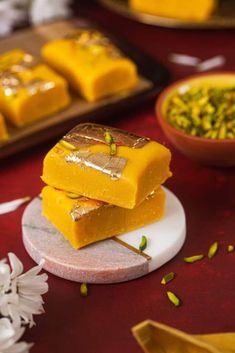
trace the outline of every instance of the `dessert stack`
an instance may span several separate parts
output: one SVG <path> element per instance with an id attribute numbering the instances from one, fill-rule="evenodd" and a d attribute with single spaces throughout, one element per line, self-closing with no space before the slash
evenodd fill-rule
<path id="1" fill-rule="evenodd" d="M 92 243 L 133 230 L 158 220 L 164 216 L 165 200 L 165 194 L 161 186 L 171 174 L 169 167 L 171 156 L 170 151 L 162 145 L 147 138 L 143 137 L 111 127 L 90 123 L 86 123 L 78 125 L 64 136 L 45 156 L 42 179 L 47 184 L 42 191 L 42 213 L 61 233 L 76 250 Z"/>

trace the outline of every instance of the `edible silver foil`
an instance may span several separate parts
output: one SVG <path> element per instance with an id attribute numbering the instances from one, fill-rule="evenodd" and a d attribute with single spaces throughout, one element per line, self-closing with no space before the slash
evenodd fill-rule
<path id="1" fill-rule="evenodd" d="M 21 61 L 16 64 L 10 66 L 5 70 L 0 70 L 0 85 L 2 86 L 3 90 L 5 96 L 9 96 L 16 95 L 20 89 L 25 88 L 30 96 L 35 94 L 39 91 L 43 92 L 48 90 L 54 87 L 55 83 L 51 81 L 44 80 L 39 78 L 30 80 L 22 80 L 18 73 L 31 68 L 35 66 L 39 61 L 29 54 L 25 54 Z"/>
<path id="2" fill-rule="evenodd" d="M 68 142 L 77 148 L 83 148 L 98 144 L 106 144 L 104 137 L 104 133 L 108 132 L 112 135 L 114 142 L 117 146 L 126 146 L 132 148 L 140 148 L 147 144 L 150 140 L 145 137 L 141 137 L 134 134 L 117 128 L 109 127 L 97 124 L 91 123 L 86 123 L 78 125 L 63 137 L 63 140 Z"/>
<path id="3" fill-rule="evenodd" d="M 66 156 L 65 159 L 67 163 L 73 163 L 77 164 L 94 169 L 103 173 L 111 177 L 111 179 L 116 180 L 120 179 L 123 170 L 127 162 L 127 159 L 122 157 L 117 156 L 113 156 L 101 152 L 93 153 L 89 151 L 75 151 Z"/>
<path id="4" fill-rule="evenodd" d="M 110 39 L 100 32 L 97 31 L 92 29 L 79 29 L 68 34 L 64 37 L 69 40 L 73 40 L 75 44 L 77 44 L 82 47 L 90 50 L 94 55 L 98 55 L 105 52 L 105 54 L 113 58 L 114 59 L 119 58 L 123 55 L 118 48 L 114 46 L 110 40 Z"/>
<path id="5" fill-rule="evenodd" d="M 78 204 L 76 205 L 75 203 L 75 205 L 70 212 L 71 217 L 73 221 L 77 221 L 83 216 L 96 209 L 97 208 L 101 207 L 102 206 L 96 207 L 85 207 Z"/>

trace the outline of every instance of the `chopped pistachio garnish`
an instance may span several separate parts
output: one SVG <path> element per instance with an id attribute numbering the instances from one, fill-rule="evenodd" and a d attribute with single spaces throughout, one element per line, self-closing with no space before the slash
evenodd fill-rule
<path id="1" fill-rule="evenodd" d="M 175 273 L 173 272 L 171 272 L 163 276 L 162 281 L 161 279 L 161 284 L 165 285 L 166 284 L 173 280 L 175 277 Z"/>
<path id="2" fill-rule="evenodd" d="M 235 133 L 234 129 L 235 125 L 235 86 L 219 87 L 210 87 L 203 86 L 199 87 L 193 87 L 185 92 L 177 92 L 169 100 L 166 114 L 166 118 L 171 125 L 177 129 L 193 136 L 198 136 L 213 139 L 230 139 L 235 138 Z"/>
<path id="3" fill-rule="evenodd" d="M 104 136 L 105 142 L 109 145 L 111 145 L 113 142 L 113 138 L 111 134 L 107 131 L 105 131 Z"/>
<path id="4" fill-rule="evenodd" d="M 117 151 L 117 145 L 115 143 L 111 143 L 110 148 L 110 154 L 112 155 L 116 155 Z"/>
<path id="5" fill-rule="evenodd" d="M 147 246 L 147 237 L 143 235 L 141 239 L 141 241 L 139 245 L 139 249 L 141 252 L 145 250 Z"/>
<path id="6" fill-rule="evenodd" d="M 58 142 L 67 149 L 72 150 L 76 150 L 77 148 L 75 146 L 68 142 L 62 139 Z"/>
<path id="7" fill-rule="evenodd" d="M 198 255 L 196 255 L 188 257 L 184 257 L 184 261 L 188 263 L 193 263 L 198 261 L 204 258 L 204 255 L 202 254 Z"/>
<path id="8" fill-rule="evenodd" d="M 80 292 L 81 296 L 87 296 L 88 295 L 88 291 L 87 284 L 86 283 L 82 283 L 80 287 Z"/>
<path id="9" fill-rule="evenodd" d="M 234 246 L 232 245 L 228 245 L 227 250 L 229 252 L 233 252 L 234 250 Z"/>
<path id="10" fill-rule="evenodd" d="M 167 295 L 169 300 L 176 306 L 177 306 L 177 307 L 181 305 L 181 301 L 173 292 L 169 291 L 167 291 Z"/>
<path id="11" fill-rule="evenodd" d="M 77 193 L 68 192 L 67 191 L 66 196 L 71 199 L 76 199 L 80 198 L 80 195 L 76 194 Z"/>
<path id="12" fill-rule="evenodd" d="M 218 250 L 218 242 L 214 242 L 210 247 L 208 251 L 208 258 L 210 259 L 215 256 Z"/>
<path id="13" fill-rule="evenodd" d="M 105 141 L 110 147 L 110 155 L 116 155 L 117 151 L 117 146 L 114 142 L 113 136 L 107 131 L 105 131 L 104 136 Z"/>

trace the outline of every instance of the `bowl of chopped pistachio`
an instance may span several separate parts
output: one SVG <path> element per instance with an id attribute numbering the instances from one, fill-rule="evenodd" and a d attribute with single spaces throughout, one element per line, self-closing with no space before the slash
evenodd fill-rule
<path id="1" fill-rule="evenodd" d="M 195 75 L 183 80 L 176 82 L 169 86 L 162 92 L 157 100 L 156 107 L 156 113 L 159 123 L 165 134 L 174 146 L 181 152 L 192 159 L 207 165 L 224 167 L 235 166 L 235 73 L 218 72 Z"/>

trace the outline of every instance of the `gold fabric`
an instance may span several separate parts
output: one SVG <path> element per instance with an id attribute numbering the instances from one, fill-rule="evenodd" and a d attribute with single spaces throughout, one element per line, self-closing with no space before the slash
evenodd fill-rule
<path id="1" fill-rule="evenodd" d="M 235 333 L 220 333 L 201 335 L 192 335 L 163 324 L 149 320 L 147 320 L 139 324 L 132 328 L 133 334 L 145 353 L 235 353 Z"/>

